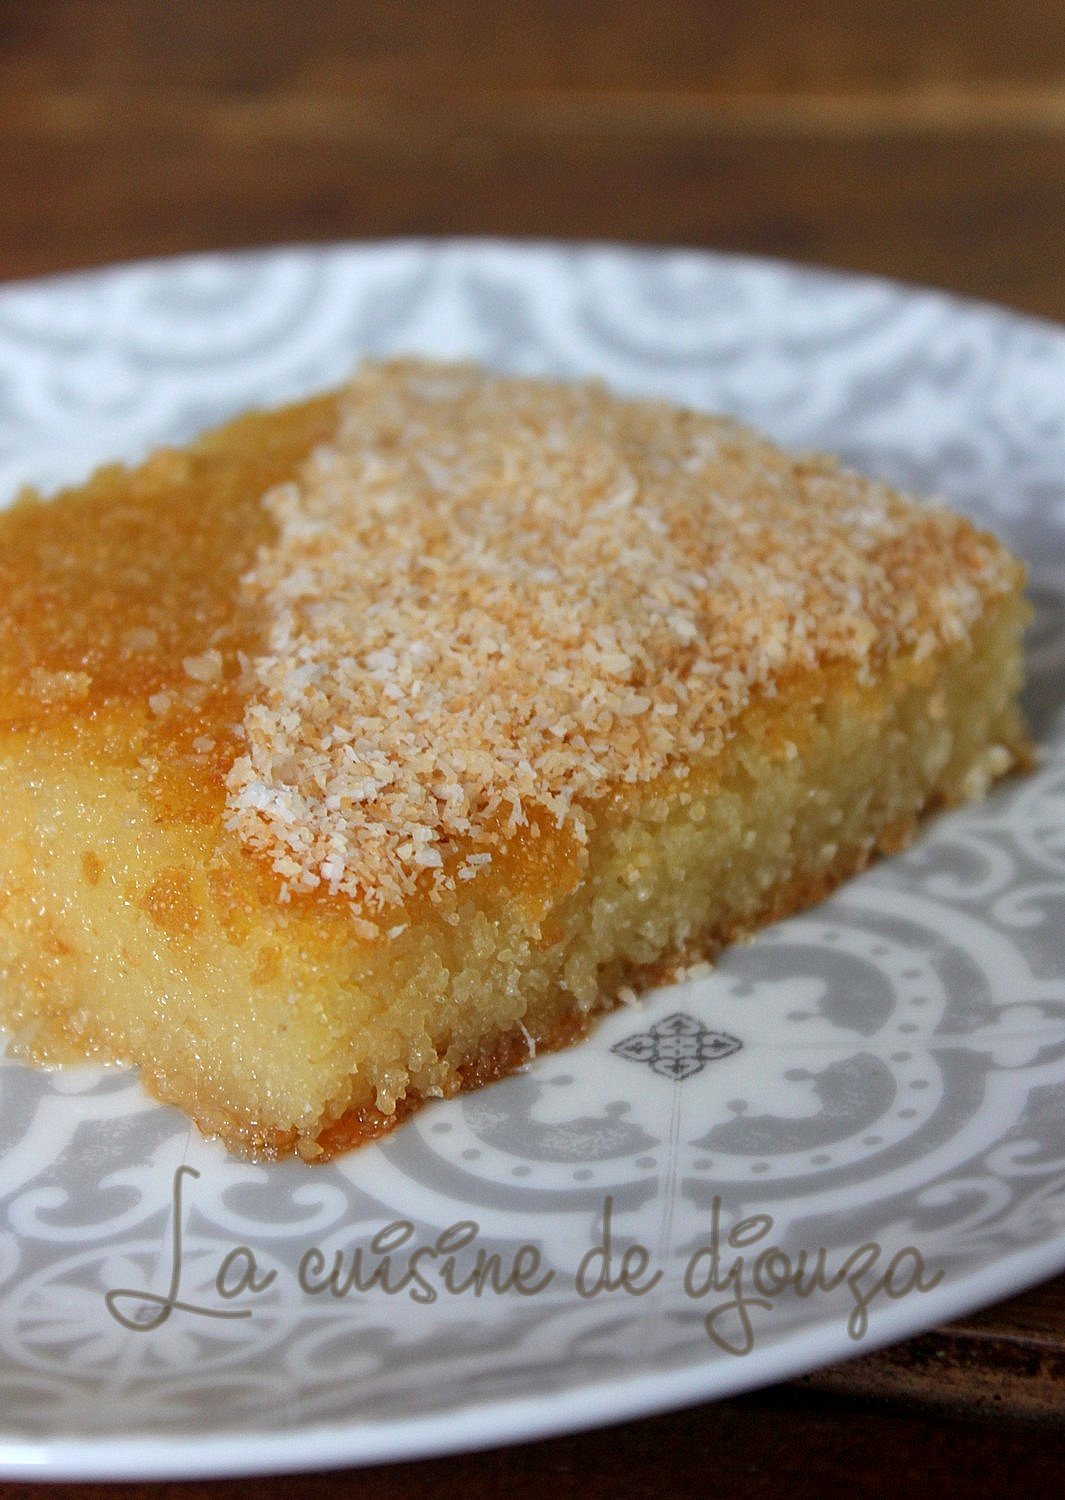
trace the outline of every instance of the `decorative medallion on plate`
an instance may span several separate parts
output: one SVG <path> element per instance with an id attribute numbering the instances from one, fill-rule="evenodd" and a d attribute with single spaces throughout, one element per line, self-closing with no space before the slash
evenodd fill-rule
<path id="1" fill-rule="evenodd" d="M 634 1034 L 612 1047 L 613 1052 L 630 1060 L 647 1064 L 653 1073 L 680 1082 L 702 1071 L 707 1063 L 723 1058 L 739 1050 L 743 1043 L 731 1035 L 711 1030 L 690 1015 L 678 1012 L 655 1024 L 646 1032 Z"/>

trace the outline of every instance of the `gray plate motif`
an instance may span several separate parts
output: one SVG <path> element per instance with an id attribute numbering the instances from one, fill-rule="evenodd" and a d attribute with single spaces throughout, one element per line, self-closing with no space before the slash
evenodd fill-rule
<path id="1" fill-rule="evenodd" d="M 0 1063 L 0 1472 L 62 1477 L 220 1474 L 374 1461 L 517 1440 L 728 1394 L 899 1338 L 1065 1268 L 1065 331 L 931 292 L 712 254 L 469 242 L 402 243 L 191 258 L 14 286 L 0 292 L 0 492 L 77 480 L 96 462 L 184 438 L 227 414 L 341 381 L 359 355 L 412 351 L 478 358 L 512 371 L 604 378 L 617 388 L 735 412 L 790 446 L 828 448 L 898 484 L 937 494 L 992 525 L 1032 562 L 1029 712 L 1041 746 L 1037 773 L 999 789 L 987 804 L 938 818 L 906 855 L 879 864 L 826 903 L 729 952 L 716 969 L 614 1012 L 587 1043 L 478 1094 L 430 1107 L 389 1139 L 321 1168 L 240 1164 L 141 1093 L 132 1075 L 88 1070 L 46 1075 Z"/>

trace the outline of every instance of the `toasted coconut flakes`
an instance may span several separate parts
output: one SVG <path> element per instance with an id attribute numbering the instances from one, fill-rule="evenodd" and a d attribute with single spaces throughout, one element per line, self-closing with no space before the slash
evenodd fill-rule
<path id="1" fill-rule="evenodd" d="M 417 890 L 437 899 L 475 876 L 519 826 L 539 832 L 534 808 L 585 841 L 585 808 L 618 784 L 645 782 L 721 748 L 753 694 L 772 695 L 788 673 L 842 661 L 866 678 L 899 650 L 924 655 L 965 636 L 988 599 L 1014 587 L 1017 565 L 995 541 L 940 508 L 920 504 L 816 456 L 789 457 L 731 420 L 610 396 L 601 387 L 493 377 L 475 368 L 410 361 L 365 367 L 342 397 L 336 440 L 313 451 L 298 477 L 264 497 L 278 529 L 242 585 L 268 625 L 265 652 L 240 666 L 249 698 L 241 730 L 245 750 L 228 777 L 229 827 L 267 856 L 290 890 L 313 890 L 320 882 L 351 900 L 364 934 L 378 931 L 369 914 L 403 905 Z M 195 684 L 215 681 L 223 664 L 214 650 L 183 664 Z"/>
<path id="2" fill-rule="evenodd" d="M 222 657 L 218 650 L 212 648 L 195 657 L 186 657 L 183 661 L 183 668 L 187 676 L 200 683 L 209 683 L 215 681 L 220 677 L 222 668 Z"/>

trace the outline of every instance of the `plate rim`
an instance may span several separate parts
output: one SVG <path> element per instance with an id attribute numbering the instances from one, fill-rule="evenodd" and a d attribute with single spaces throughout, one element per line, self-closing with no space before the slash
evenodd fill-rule
<path id="1" fill-rule="evenodd" d="M 321 253 L 424 249 L 532 251 L 615 252 L 633 259 L 688 255 L 710 261 L 758 267 L 852 285 L 889 290 L 903 296 L 933 297 L 960 309 L 976 310 L 1065 338 L 1065 318 L 1060 320 L 981 296 L 914 279 L 778 255 L 672 242 L 647 243 L 608 238 L 555 239 L 543 235 L 515 236 L 482 234 L 411 234 L 354 239 L 334 238 L 320 240 L 286 239 L 251 245 L 207 248 L 108 260 L 84 267 L 68 267 L 27 276 L 0 279 L 0 297 L 7 292 L 158 268 L 175 267 L 208 260 L 231 260 L 289 254 L 313 257 Z"/>
<path id="2" fill-rule="evenodd" d="M 42 1440 L 10 1439 L 0 1433 L 0 1478 L 48 1481 L 218 1479 L 367 1467 L 490 1450 L 605 1428 L 742 1395 L 875 1352 L 987 1306 L 986 1283 L 989 1268 L 1003 1272 L 990 1306 L 1065 1271 L 1065 1238 L 1013 1252 L 951 1285 L 949 1294 L 933 1289 L 922 1303 L 902 1301 L 878 1314 L 876 1332 L 844 1347 L 847 1336 L 834 1320 L 790 1332 L 757 1361 L 757 1373 L 747 1380 L 717 1379 L 717 1371 L 737 1369 L 722 1360 L 695 1362 L 673 1376 L 654 1371 L 620 1381 L 593 1382 L 546 1397 L 513 1396 L 407 1420 L 314 1422 L 274 1432 L 253 1431 L 211 1434 L 193 1440 L 186 1436 L 86 1437 Z M 811 1343 L 820 1349 L 815 1363 L 808 1357 Z"/>

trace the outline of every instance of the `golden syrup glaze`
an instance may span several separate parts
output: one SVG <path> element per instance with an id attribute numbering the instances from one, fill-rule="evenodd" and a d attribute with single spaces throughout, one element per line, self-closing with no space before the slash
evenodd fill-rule
<path id="1" fill-rule="evenodd" d="M 325 396 L 276 413 L 255 413 L 238 419 L 183 450 L 160 450 L 138 467 L 105 466 L 84 485 L 45 501 L 27 491 L 0 519 L 0 727 L 11 730 L 61 722 L 75 733 L 110 712 L 144 719 L 144 735 L 131 750 L 165 752 L 180 759 L 194 753 L 200 793 L 226 764 L 225 746 L 236 706 L 233 694 L 239 675 L 237 652 L 255 649 L 257 625 L 240 606 L 238 584 L 272 525 L 260 502 L 265 491 L 291 473 L 314 445 L 330 436 L 335 400 Z M 223 658 L 218 681 L 197 685 L 183 665 L 215 648 Z M 216 738 L 217 752 L 191 751 L 192 739 Z M 171 694 L 167 711 L 153 714 L 148 700 Z"/>
<path id="2" fill-rule="evenodd" d="M 251 413 L 202 438 L 188 449 L 158 451 L 137 467 L 106 466 L 83 486 L 44 500 L 27 492 L 0 520 L 0 734 L 44 736 L 74 761 L 121 766 L 161 822 L 201 827 L 205 836 L 206 889 L 232 940 L 240 942 L 252 927 L 256 905 L 276 899 L 277 882 L 263 865 L 238 859 L 221 832 L 225 777 L 237 750 L 235 730 L 241 719 L 240 656 L 257 648 L 258 624 L 240 600 L 239 581 L 273 524 L 261 505 L 262 493 L 292 473 L 316 442 L 327 440 L 336 416 L 333 397 L 320 397 L 277 413 Z M 204 872 L 177 867 L 153 872 L 144 890 L 130 893 L 153 925 L 176 940 L 196 930 Z M 190 676 L 186 664 L 218 651 L 217 675 L 209 682 Z M 100 880 L 100 857 L 90 848 L 83 857 L 83 877 L 89 885 Z"/>

